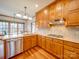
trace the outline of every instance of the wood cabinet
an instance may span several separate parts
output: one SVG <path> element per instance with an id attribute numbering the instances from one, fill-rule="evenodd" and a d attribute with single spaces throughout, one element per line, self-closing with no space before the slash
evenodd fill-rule
<path id="1" fill-rule="evenodd" d="M 62 59 L 63 57 L 63 52 L 64 54 L 63 49 L 63 41 L 59 39 L 54 39 L 49 37 L 43 36 L 38 36 L 38 46 L 42 47 L 43 49 L 56 56 L 57 56 L 57 57 Z M 41 39 L 40 40 L 40 38 L 41 38 Z"/>
<path id="2" fill-rule="evenodd" d="M 43 25 L 40 24 L 42 23 L 42 19 L 43 15 L 42 17 L 42 11 L 40 11 L 36 13 L 36 27 L 39 28 Z"/>
<path id="3" fill-rule="evenodd" d="M 32 47 L 37 46 L 37 40 L 36 35 L 32 35 L 34 36 L 31 36 L 32 43 Z"/>
<path id="4" fill-rule="evenodd" d="M 42 47 L 43 49 L 47 51 L 53 55 L 54 55 L 60 59 L 79 59 L 79 44 L 77 43 L 72 42 L 68 41 L 65 41 L 60 39 L 47 37 L 45 36 L 38 35 L 38 46 Z"/>
<path id="5" fill-rule="evenodd" d="M 58 58 L 63 59 L 63 41 L 58 39 L 51 39 L 53 40 L 52 43 L 51 47 L 52 49 L 52 54 L 53 54 L 58 57 Z"/>
<path id="6" fill-rule="evenodd" d="M 29 36 L 24 36 L 23 39 L 23 50 L 25 51 L 35 46 L 37 46 L 37 40 L 36 36 L 38 35 L 33 35 Z"/>
<path id="7" fill-rule="evenodd" d="M 65 6 L 66 10 L 70 12 L 70 10 L 74 10 L 79 8 L 79 0 L 66 0 L 65 3 L 66 1 Z"/>
<path id="8" fill-rule="evenodd" d="M 55 4 L 51 3 L 53 4 L 49 5 L 49 20 L 51 21 L 55 20 Z"/>
<path id="9" fill-rule="evenodd" d="M 47 28 L 48 27 L 49 19 L 48 21 L 49 17 L 48 19 L 49 15 L 49 11 L 48 7 L 45 8 L 36 13 L 36 26 L 39 28 Z"/>
<path id="10" fill-rule="evenodd" d="M 51 49 L 53 49 L 51 47 L 52 39 L 48 37 L 46 37 L 46 50 L 51 53 Z"/>
<path id="11" fill-rule="evenodd" d="M 64 17 L 63 13 L 64 13 L 63 9 L 64 11 L 64 2 L 62 1 L 58 1 L 55 5 L 55 19 L 59 19 L 59 20 Z"/>
<path id="12" fill-rule="evenodd" d="M 60 19 L 64 19 L 65 23 L 65 26 L 79 26 L 79 0 L 57 0 L 56 2 L 52 3 L 46 7 L 36 13 L 36 24 L 38 28 L 47 28 L 45 27 L 49 28 L 50 21 L 51 23 L 53 20 Z M 47 10 L 47 11 L 46 12 L 46 10 Z"/>
<path id="13" fill-rule="evenodd" d="M 65 25 L 68 26 L 79 26 L 79 0 L 68 0 L 65 4 L 65 8 L 64 6 L 65 10 L 64 8 L 65 14 L 65 20 L 66 18 Z"/>
<path id="14" fill-rule="evenodd" d="M 41 47 L 42 47 L 42 36 L 38 35 L 38 38 L 37 43 L 38 41 L 37 45 Z"/>
<path id="15" fill-rule="evenodd" d="M 30 38 L 30 36 L 24 36 L 23 39 L 23 50 L 25 51 L 31 48 L 32 46 L 32 42 Z"/>
<path id="16" fill-rule="evenodd" d="M 79 59 L 79 43 L 69 42 L 71 41 L 65 41 L 60 39 L 47 37 L 45 36 L 37 35 L 39 36 L 33 35 L 31 36 L 24 36 L 23 39 L 23 50 L 25 51 L 33 47 L 38 45 L 39 46 L 53 55 L 54 55 L 60 59 Z"/>
<path id="17" fill-rule="evenodd" d="M 46 49 L 46 37 L 44 36 L 42 36 L 42 48 L 45 49 Z"/>
<path id="18" fill-rule="evenodd" d="M 79 44 L 74 43 L 66 41 L 64 43 L 64 59 L 79 59 Z"/>
<path id="19" fill-rule="evenodd" d="M 78 26 L 79 24 L 79 9 L 75 9 L 77 10 L 72 10 L 70 13 L 69 11 L 66 17 L 66 26 Z"/>

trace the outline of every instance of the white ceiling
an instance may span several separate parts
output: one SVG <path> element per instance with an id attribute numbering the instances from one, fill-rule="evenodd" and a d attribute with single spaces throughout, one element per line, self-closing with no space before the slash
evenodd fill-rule
<path id="1" fill-rule="evenodd" d="M 31 15 L 31 17 L 35 15 L 35 12 L 39 10 L 52 2 L 56 0 L 0 0 L 0 13 L 3 14 L 11 16 L 13 16 L 15 12 L 16 13 L 20 12 L 23 13 L 24 11 L 24 6 L 27 6 L 27 15 L 28 13 L 30 17 Z M 37 3 L 39 6 L 37 9 L 35 6 Z"/>

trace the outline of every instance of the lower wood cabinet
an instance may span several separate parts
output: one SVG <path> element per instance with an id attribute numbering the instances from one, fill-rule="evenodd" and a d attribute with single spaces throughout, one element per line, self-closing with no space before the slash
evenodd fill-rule
<path id="1" fill-rule="evenodd" d="M 53 52 L 56 56 L 62 59 L 63 57 L 63 45 L 58 43 L 54 43 L 53 46 L 54 44 Z"/>
<path id="2" fill-rule="evenodd" d="M 77 52 L 70 51 L 66 49 L 64 51 L 64 59 L 79 59 L 79 54 L 75 53 Z"/>
<path id="3" fill-rule="evenodd" d="M 59 58 L 63 59 L 63 51 L 64 53 L 63 48 L 63 41 L 59 39 L 54 39 L 49 37 L 43 36 L 38 36 L 38 46 L 42 47 L 43 49 L 56 56 Z"/>
<path id="4" fill-rule="evenodd" d="M 46 49 L 46 37 L 42 36 L 41 40 L 42 39 L 41 43 L 42 41 L 42 48 L 45 49 Z"/>
<path id="5" fill-rule="evenodd" d="M 23 50 L 25 51 L 31 48 L 32 46 L 32 42 L 30 38 L 30 36 L 24 36 L 23 41 Z"/>
<path id="6" fill-rule="evenodd" d="M 52 49 L 52 54 L 56 56 L 61 59 L 63 59 L 63 51 L 64 53 L 63 48 L 63 41 L 58 39 L 51 39 L 53 40 L 52 43 L 51 47 Z"/>
<path id="7" fill-rule="evenodd" d="M 38 35 L 37 44 L 38 46 L 42 47 L 42 36 Z"/>
<path id="8" fill-rule="evenodd" d="M 69 42 L 64 42 L 64 59 L 79 59 L 79 44 L 77 44 Z"/>
<path id="9" fill-rule="evenodd" d="M 24 36 L 23 39 L 23 50 L 25 51 L 37 45 L 39 46 L 53 55 L 54 55 L 60 59 L 79 59 L 79 44 L 73 43 L 74 42 L 65 41 L 60 39 L 52 38 L 44 36 L 38 35 L 39 36 L 34 35 L 32 36 Z"/>
<path id="10" fill-rule="evenodd" d="M 51 47 L 52 39 L 48 37 L 46 37 L 46 50 L 51 53 L 51 49 L 53 49 Z"/>
<path id="11" fill-rule="evenodd" d="M 37 40 L 36 35 L 31 35 L 33 36 L 24 36 L 23 39 L 23 50 L 25 51 L 37 45 Z"/>
<path id="12" fill-rule="evenodd" d="M 36 35 L 32 36 L 31 35 L 32 47 L 33 47 L 37 45 L 37 40 Z"/>

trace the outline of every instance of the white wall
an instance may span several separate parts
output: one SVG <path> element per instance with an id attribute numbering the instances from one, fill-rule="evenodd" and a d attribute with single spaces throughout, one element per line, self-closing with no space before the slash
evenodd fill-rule
<path id="1" fill-rule="evenodd" d="M 39 34 L 45 35 L 49 34 L 53 34 L 62 35 L 64 37 L 63 40 L 66 40 L 74 42 L 79 43 L 79 27 L 75 27 L 71 28 L 72 27 L 59 26 L 55 26 L 49 29 L 37 29 L 36 33 L 37 32 Z"/>
<path id="2" fill-rule="evenodd" d="M 33 20 L 28 20 L 25 26 L 26 28 L 25 32 L 26 31 L 29 33 L 33 33 L 35 32 L 35 19 L 31 19 Z M 32 28 L 32 32 L 31 31 L 31 26 Z M 32 26 L 31 24 L 32 22 Z"/>

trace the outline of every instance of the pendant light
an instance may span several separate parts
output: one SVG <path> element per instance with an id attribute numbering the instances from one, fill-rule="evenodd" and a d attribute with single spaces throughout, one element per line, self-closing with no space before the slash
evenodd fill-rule
<path id="1" fill-rule="evenodd" d="M 27 17 L 26 12 L 27 7 L 26 6 L 24 7 L 25 11 L 23 18 L 24 19 L 28 19 L 28 15 Z"/>

